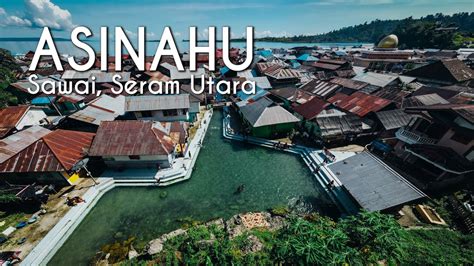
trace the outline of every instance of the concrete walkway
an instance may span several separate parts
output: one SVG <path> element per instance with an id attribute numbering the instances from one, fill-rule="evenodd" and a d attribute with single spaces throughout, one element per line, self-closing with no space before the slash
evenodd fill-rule
<path id="1" fill-rule="evenodd" d="M 49 261 L 77 227 L 89 212 L 106 192 L 118 186 L 166 186 L 189 179 L 191 177 L 194 165 L 198 157 L 202 143 L 208 128 L 209 123 L 212 117 L 213 110 L 211 109 L 206 112 L 194 137 L 189 144 L 185 153 L 185 157 L 177 159 L 171 168 L 161 170 L 157 172 L 152 170 L 141 169 L 138 174 L 140 178 L 127 178 L 130 173 L 126 171 L 121 173 L 119 178 L 107 177 L 101 177 L 97 179 L 98 185 L 92 187 L 81 197 L 86 201 L 71 208 L 36 246 L 21 263 L 21 265 L 46 265 Z M 134 169 L 135 175 L 136 176 L 136 169 Z"/>
<path id="2" fill-rule="evenodd" d="M 241 141 L 250 143 L 264 147 L 275 149 L 291 153 L 300 155 L 305 163 L 309 168 L 318 183 L 340 210 L 342 213 L 348 215 L 357 213 L 359 210 L 348 193 L 344 188 L 341 182 L 327 166 L 324 162 L 325 158 L 323 151 L 310 148 L 304 146 L 289 144 L 287 148 L 283 149 L 275 147 L 278 141 L 269 140 L 250 136 L 245 136 L 235 133 L 230 124 L 230 116 L 228 115 L 223 118 L 223 136 L 228 139 Z M 342 153 L 335 156 L 344 158 L 351 155 L 349 154 Z"/>

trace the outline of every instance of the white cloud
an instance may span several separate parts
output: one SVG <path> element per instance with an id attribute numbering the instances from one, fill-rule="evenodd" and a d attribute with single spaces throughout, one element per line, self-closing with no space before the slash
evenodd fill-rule
<path id="1" fill-rule="evenodd" d="M 30 26 L 32 25 L 31 21 L 27 20 L 28 19 L 23 19 L 19 17 L 11 15 L 8 15 L 6 11 L 2 8 L 0 8 L 0 26 L 17 26 L 19 27 Z"/>
<path id="2" fill-rule="evenodd" d="M 72 18 L 71 14 L 68 10 L 60 8 L 58 5 L 56 5 L 49 0 L 25 0 L 26 15 L 26 19 L 32 22 L 34 27 L 49 27 L 55 30 L 65 30 L 73 28 Z"/>

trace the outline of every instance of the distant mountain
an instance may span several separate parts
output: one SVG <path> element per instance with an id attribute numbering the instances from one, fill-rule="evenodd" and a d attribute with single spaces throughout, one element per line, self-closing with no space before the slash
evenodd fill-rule
<path id="1" fill-rule="evenodd" d="M 439 48 L 450 48 L 461 44 L 466 37 L 468 42 L 474 35 L 474 13 L 463 12 L 450 15 L 444 15 L 440 13 L 434 15 L 430 15 L 417 19 L 410 17 L 400 20 L 375 20 L 368 23 L 346 27 L 326 33 L 317 35 L 302 35 L 290 37 L 272 37 L 256 38 L 255 41 L 278 42 L 302 42 L 313 43 L 336 42 L 358 42 L 375 43 L 385 36 L 393 33 L 398 35 L 401 46 L 409 48 L 423 48 L 417 46 L 429 45 L 425 47 L 438 48 L 435 46 L 442 46 Z M 423 43 L 423 39 L 432 38 L 435 43 Z M 246 41 L 242 38 L 240 39 L 235 39 L 232 41 Z M 457 38 L 457 43 L 452 40 Z M 413 41 L 419 40 L 417 43 Z M 448 43 L 445 42 L 448 38 Z M 443 42 L 438 44 L 436 42 Z M 461 40 L 459 36 L 462 36 Z"/>

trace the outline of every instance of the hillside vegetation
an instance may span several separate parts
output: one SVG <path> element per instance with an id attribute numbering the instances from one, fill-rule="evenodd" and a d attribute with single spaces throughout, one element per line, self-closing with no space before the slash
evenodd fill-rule
<path id="1" fill-rule="evenodd" d="M 317 35 L 303 35 L 288 37 L 272 37 L 256 38 L 255 41 L 284 42 L 305 42 L 312 43 L 335 42 L 353 42 L 376 43 L 385 36 L 393 33 L 399 36 L 400 44 L 401 48 L 455 48 L 468 45 L 466 42 L 471 41 L 474 36 L 474 13 L 463 12 L 451 15 L 444 15 L 440 13 L 434 15 L 430 15 L 416 19 L 410 17 L 400 20 L 376 20 L 353 26 L 346 27 L 326 33 Z M 236 42 L 244 39 L 235 39 Z M 455 29 L 447 30 L 447 28 L 457 28 Z"/>
<path id="2" fill-rule="evenodd" d="M 19 69 L 19 65 L 15 61 L 15 60 L 9 51 L 4 49 L 0 48 L 0 107 L 4 107 L 10 103 L 15 103 L 16 99 L 9 93 L 4 90 L 9 86 L 9 84 L 15 81 L 15 74 Z"/>

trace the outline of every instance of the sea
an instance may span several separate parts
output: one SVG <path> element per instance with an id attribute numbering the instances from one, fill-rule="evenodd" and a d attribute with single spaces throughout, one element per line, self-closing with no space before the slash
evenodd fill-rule
<path id="1" fill-rule="evenodd" d="M 301 43 L 271 42 L 260 42 L 258 41 L 253 43 L 255 48 L 264 48 L 268 49 L 277 48 L 282 48 L 287 49 L 300 46 L 316 46 L 324 49 L 337 47 L 340 49 L 346 49 L 360 46 L 369 47 L 373 44 L 361 43 Z M 0 39 L 0 47 L 9 50 L 14 55 L 21 55 L 26 53 L 29 51 L 35 51 L 38 44 L 38 40 L 34 39 L 13 40 L 7 39 Z M 59 53 L 63 55 L 81 56 L 85 55 L 84 51 L 76 47 L 68 40 L 55 41 L 56 47 Z M 159 43 L 157 42 L 146 42 L 146 56 L 153 56 L 155 53 Z M 177 41 L 176 44 L 181 53 L 189 51 L 189 42 Z M 92 47 L 93 47 L 96 53 L 100 53 L 100 41 L 86 41 Z M 231 42 L 231 47 L 242 48 L 246 48 L 246 42 Z M 109 42 L 109 55 L 114 55 L 114 42 Z M 207 46 L 207 42 L 200 42 L 197 46 Z M 222 42 L 217 42 L 215 47 L 222 48 Z"/>

